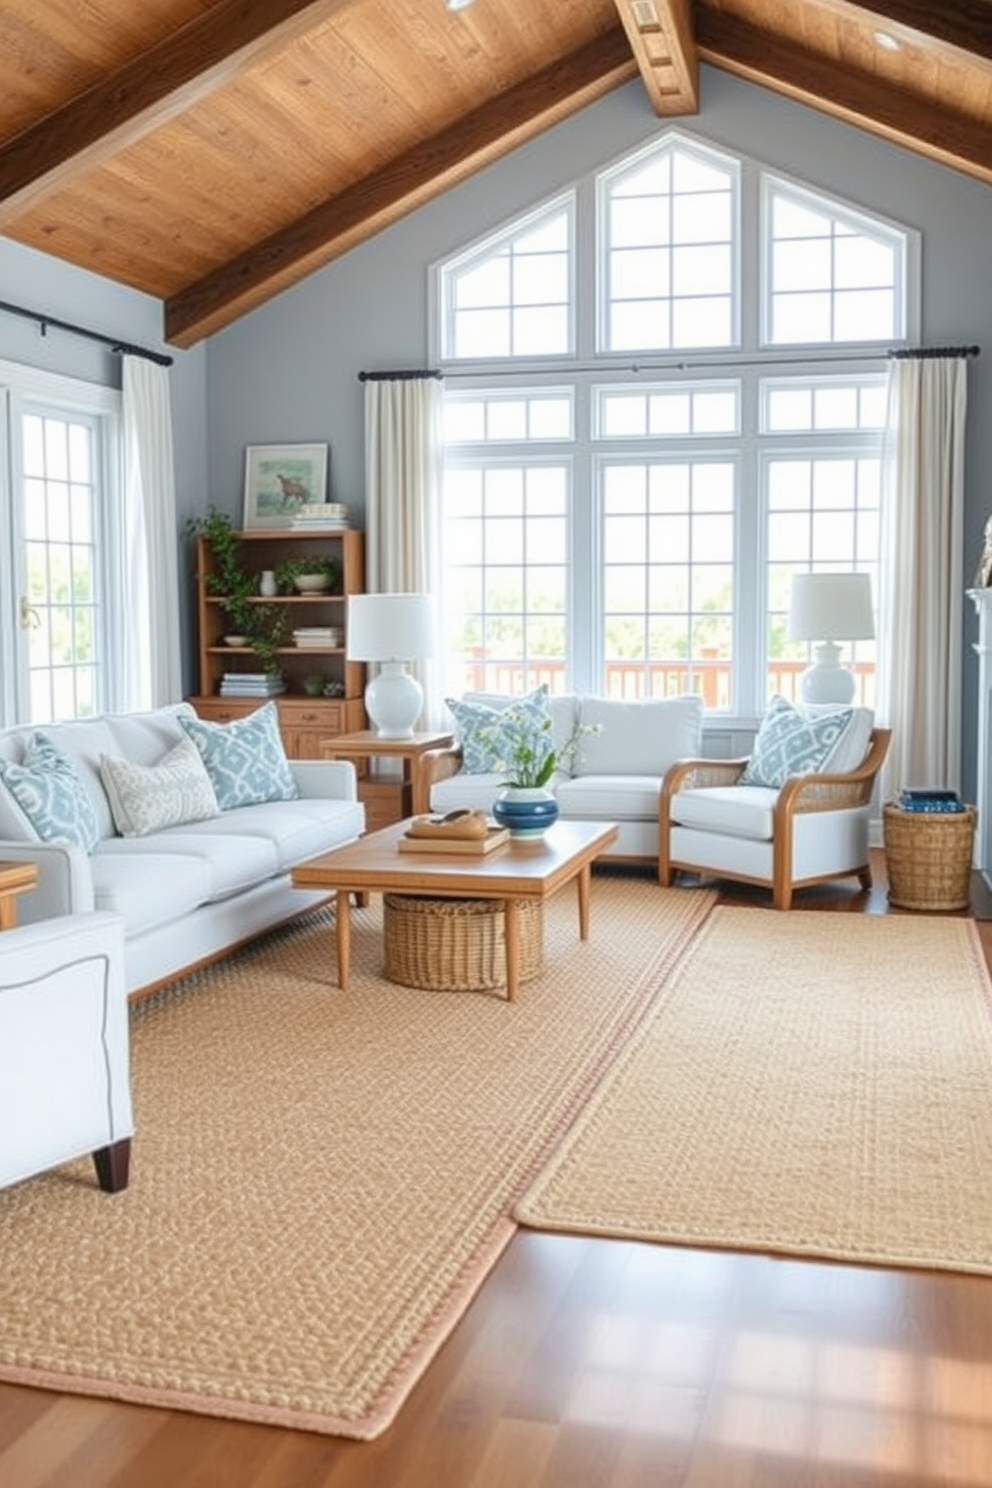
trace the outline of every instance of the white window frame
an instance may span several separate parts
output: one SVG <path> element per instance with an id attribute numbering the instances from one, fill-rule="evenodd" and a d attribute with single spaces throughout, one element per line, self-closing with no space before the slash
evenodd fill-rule
<path id="1" fill-rule="evenodd" d="M 20 664 L 21 640 L 19 609 L 23 577 L 23 536 L 20 523 L 20 496 L 17 490 L 22 413 L 26 412 L 93 421 L 102 488 L 95 517 L 99 550 L 97 564 L 97 642 L 100 649 L 97 711 L 111 711 L 118 705 L 115 684 L 117 669 L 114 663 L 116 608 L 111 601 L 113 590 L 112 578 L 122 559 L 117 547 L 119 523 L 114 520 L 120 501 L 121 392 L 0 358 L 0 526 L 4 539 L 0 544 L 0 596 L 4 596 L 6 619 L 0 627 L 0 723 L 7 727 L 27 720 L 27 679 Z"/>

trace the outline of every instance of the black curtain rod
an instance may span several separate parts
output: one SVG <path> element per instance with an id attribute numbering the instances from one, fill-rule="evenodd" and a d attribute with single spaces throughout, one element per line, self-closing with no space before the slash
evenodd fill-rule
<path id="1" fill-rule="evenodd" d="M 50 326 L 78 336 L 109 346 L 114 353 L 138 356 L 162 366 L 171 366 L 174 360 L 171 356 L 88 329 L 45 314 L 6 302 L 0 301 L 0 310 L 13 315 L 36 321 L 43 337 Z"/>
<path id="2" fill-rule="evenodd" d="M 972 345 L 895 349 L 889 351 L 888 356 L 893 359 L 931 359 L 963 357 L 975 357 L 980 355 L 980 346 Z"/>
<path id="3" fill-rule="evenodd" d="M 443 380 L 444 374 L 436 369 L 421 369 L 417 370 L 389 370 L 376 372 L 360 371 L 357 379 L 361 382 L 371 381 L 396 380 L 400 381 L 434 379 Z"/>

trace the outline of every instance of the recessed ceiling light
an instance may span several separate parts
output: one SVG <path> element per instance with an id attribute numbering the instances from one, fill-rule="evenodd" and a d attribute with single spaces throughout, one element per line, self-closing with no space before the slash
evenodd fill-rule
<path id="1" fill-rule="evenodd" d="M 473 0 L 445 0 L 446 7 L 449 12 L 457 12 L 467 8 L 473 3 Z"/>
<path id="2" fill-rule="evenodd" d="M 900 50 L 901 46 L 900 42 L 890 34 L 882 31 L 876 31 L 874 34 L 874 40 L 879 47 L 885 50 L 893 52 Z"/>

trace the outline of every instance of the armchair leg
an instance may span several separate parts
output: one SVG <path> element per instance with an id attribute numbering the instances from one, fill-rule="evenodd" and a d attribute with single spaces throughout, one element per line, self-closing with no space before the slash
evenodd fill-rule
<path id="1" fill-rule="evenodd" d="M 114 1193 L 121 1191 L 128 1186 L 131 1139 L 126 1138 L 93 1152 L 93 1159 L 100 1188 L 105 1192 Z"/>
<path id="2" fill-rule="evenodd" d="M 867 892 L 872 888 L 873 880 L 870 865 L 866 865 L 859 870 L 857 876 L 861 890 Z"/>

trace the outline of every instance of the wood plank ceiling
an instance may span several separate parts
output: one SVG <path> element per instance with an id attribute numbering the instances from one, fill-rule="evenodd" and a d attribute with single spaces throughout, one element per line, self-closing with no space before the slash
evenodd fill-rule
<path id="1" fill-rule="evenodd" d="M 140 0 L 0 0 L 0 232 L 164 300 L 165 337 L 178 346 L 192 345 L 521 143 L 639 74 L 656 115 L 691 118 L 699 109 L 698 63 L 708 62 L 992 184 L 992 0 L 595 0 L 482 0 L 450 13 L 442 0 Z"/>

